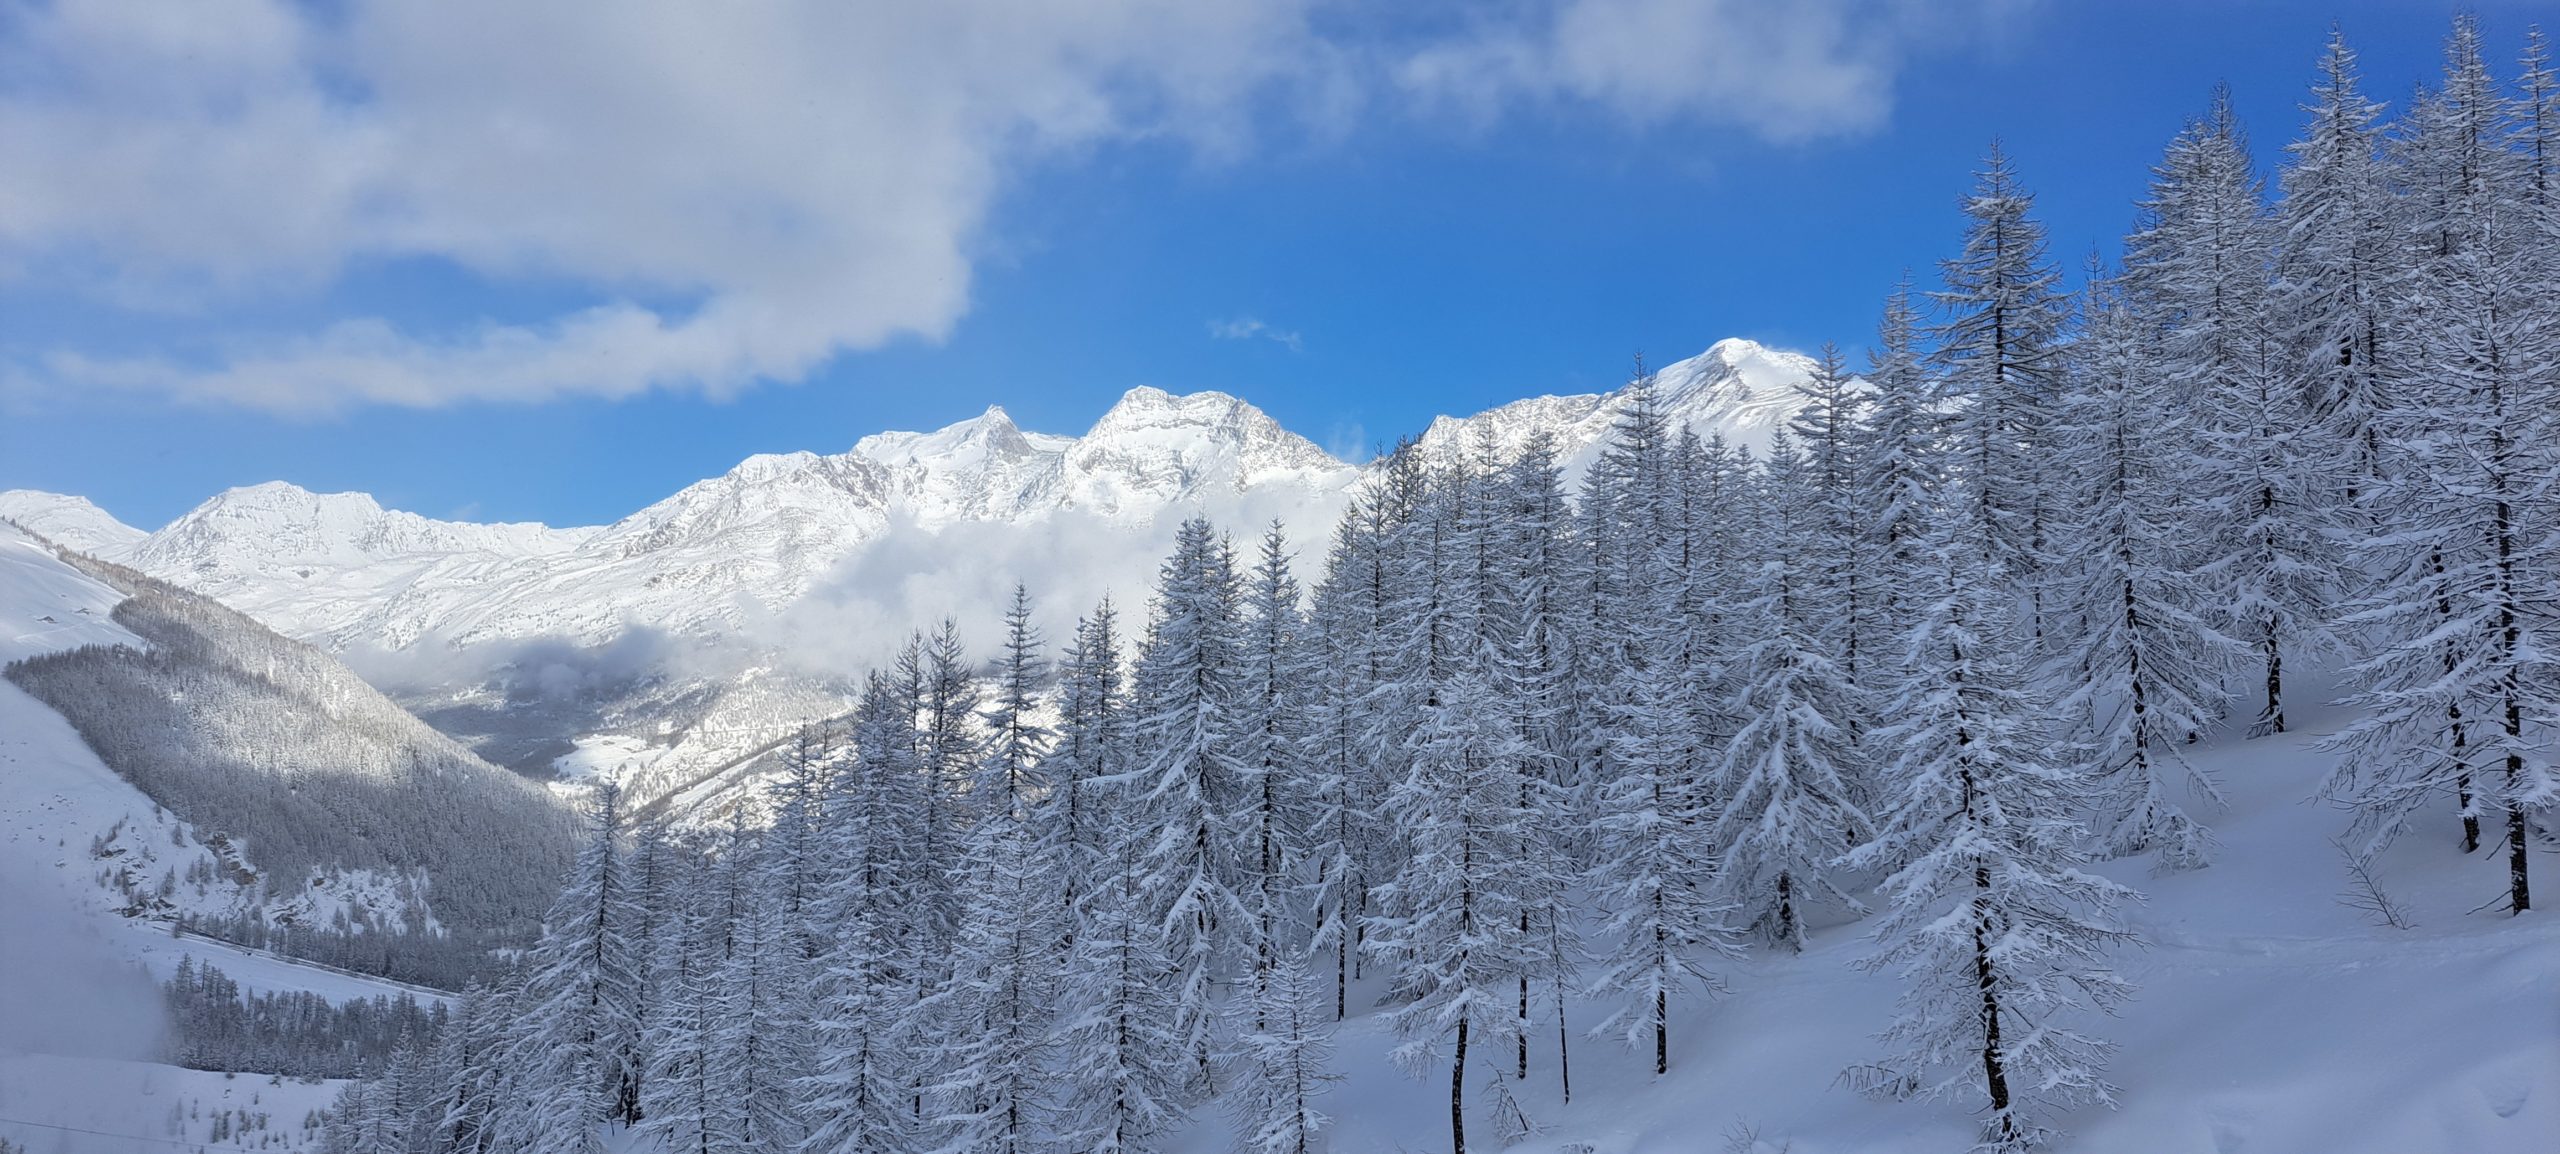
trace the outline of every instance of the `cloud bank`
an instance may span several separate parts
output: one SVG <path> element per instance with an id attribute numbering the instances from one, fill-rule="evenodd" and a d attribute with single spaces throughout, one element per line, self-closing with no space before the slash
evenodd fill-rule
<path id="1" fill-rule="evenodd" d="M 1273 121 L 1319 127 L 1394 108 L 1483 122 L 1517 108 L 1568 102 L 1595 107 L 1636 127 L 1697 120 L 1785 141 L 1867 130 L 1882 122 L 1902 58 L 1933 36 L 1906 0 L 1549 0 L 1400 21 L 1384 10 L 1321 0 L 938 0 L 774 0 L 731 6 L 672 0 L 304 4 L 289 0 L 0 0 L 0 277 L 133 310 L 211 311 L 322 295 L 353 266 L 390 260 L 437 260 L 498 285 L 566 286 L 595 303 L 563 312 L 426 332 L 370 315 L 200 358 L 39 350 L 18 376 L 294 413 L 368 404 L 422 406 L 690 390 L 721 396 L 765 380 L 795 381 L 836 355 L 904 337 L 940 339 L 965 312 L 990 207 L 1024 167 L 1113 142 L 1171 138 L 1209 157 L 1238 158 Z"/>

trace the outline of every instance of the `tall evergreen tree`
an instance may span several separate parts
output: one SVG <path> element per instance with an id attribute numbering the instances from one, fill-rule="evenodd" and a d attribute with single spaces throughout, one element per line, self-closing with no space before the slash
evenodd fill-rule
<path id="1" fill-rule="evenodd" d="M 1161 569 L 1154 612 L 1132 690 L 1138 780 L 1154 843 L 1145 855 L 1148 896 L 1171 963 L 1176 1032 L 1195 1061 L 1190 1089 L 1205 1096 L 1211 1090 L 1217 1026 L 1216 981 L 1252 924 L 1253 914 L 1236 892 L 1246 853 L 1235 818 L 1247 769 L 1238 752 L 1245 744 L 1237 707 L 1239 588 L 1230 549 L 1205 520 L 1194 518 L 1179 528 L 1175 553 Z"/>
<path id="2" fill-rule="evenodd" d="M 1291 949 L 1280 956 L 1254 991 L 1253 1027 L 1240 1039 L 1237 1083 L 1233 1095 L 1239 1149 L 1254 1154 L 1315 1154 L 1331 1121 L 1316 1103 L 1341 1076 L 1331 1071 L 1332 1033 L 1329 999 L 1309 972 L 1302 954 Z"/>
<path id="3" fill-rule="evenodd" d="M 2322 59 L 2303 139 L 2289 146 L 2276 215 L 2277 242 L 2271 304 L 2283 355 L 2278 371 L 2311 411 L 2324 444 L 2318 471 L 2332 479 L 2336 499 L 2316 502 L 2340 517 L 2340 530 L 2362 532 L 2372 511 L 2366 502 L 2382 470 L 2382 424 L 2390 404 L 2380 369 L 2398 243 L 2391 230 L 2391 199 L 2377 153 L 2379 106 L 2362 95 L 2354 54 L 2335 27 Z"/>
<path id="4" fill-rule="evenodd" d="M 724 1108 L 717 1126 L 745 1154 L 783 1154 L 796 1148 L 805 1135 L 799 1090 L 810 1069 L 806 975 L 798 940 L 782 913 L 787 896 L 775 884 L 780 872 L 766 867 L 767 855 L 774 850 L 763 831 L 734 830 L 722 850 L 723 897 L 728 902 L 726 951 L 716 972 L 718 1016 L 711 1041 L 714 1074 Z"/>
<path id="5" fill-rule="evenodd" d="M 1819 898 L 1855 909 L 1859 904 L 1829 878 L 1831 864 L 1868 825 L 1848 783 L 1858 776 L 1858 741 L 1850 721 L 1859 705 L 1858 690 L 1832 644 L 1847 585 L 1825 579 L 1827 553 L 1848 544 L 1823 491 L 1831 481 L 1782 434 L 1768 462 L 1763 561 L 1749 580 L 1740 610 L 1746 641 L 1739 658 L 1738 714 L 1747 720 L 1719 753 L 1711 831 L 1724 884 L 1737 900 L 1737 918 L 1791 951 L 1802 949 L 1805 905 Z"/>
<path id="6" fill-rule="evenodd" d="M 644 1119 L 637 1130 L 670 1154 L 721 1154 L 738 1148 L 726 1123 L 730 1105 L 718 1066 L 723 1058 L 717 1044 L 723 1007 L 720 986 L 723 950 L 728 933 L 709 862 L 696 852 L 677 852 L 671 845 L 665 852 L 667 882 L 672 898 L 652 946 L 659 978 L 647 1022 L 648 1075 L 643 1101 Z"/>
<path id="7" fill-rule="evenodd" d="M 1066 1112 L 1059 1125 L 1063 1147 L 1102 1154 L 1145 1154 L 1162 1148 L 1166 1135 L 1183 1121 L 1185 1091 L 1198 1072 L 1198 1060 L 1168 976 L 1179 973 L 1164 949 L 1166 937 L 1153 915 L 1148 856 L 1157 841 L 1141 820 L 1144 780 L 1135 772 L 1096 779 L 1097 838 L 1104 866 L 1081 908 L 1082 917 L 1063 970 L 1063 1004 L 1054 1053 Z"/>
<path id="8" fill-rule="evenodd" d="M 528 957 L 529 975 L 507 1065 L 515 1073 L 512 1090 L 493 1124 L 502 1141 L 521 1149 L 572 1151 L 601 1149 L 596 1128 L 605 1123 L 628 1124 L 639 1119 L 643 1071 L 637 1069 L 639 957 L 629 935 L 638 915 L 620 844 L 625 825 L 618 786 L 608 780 L 598 784 L 588 815 L 588 835 L 560 897 L 546 920 L 545 936 Z"/>
<path id="9" fill-rule="evenodd" d="M 1945 472 L 1942 420 L 1918 344 L 1918 321 L 1907 276 L 1888 298 L 1865 378 L 1873 392 L 1862 436 L 1863 453 L 1855 501 L 1862 515 L 1866 544 L 1875 557 L 1875 619 L 1885 623 L 1908 621 L 1907 606 L 1901 596 L 1905 576 L 1918 566 L 1918 543 L 1925 535 L 1930 507 Z M 1874 664 L 1879 674 L 1900 655 L 1886 652 Z M 1882 680 L 1868 679 L 1876 692 L 1882 692 Z"/>
<path id="10" fill-rule="evenodd" d="M 1040 825 L 1059 868 L 1067 930 L 1070 936 L 1087 899 L 1113 874 L 1108 836 L 1111 818 L 1106 811 L 1115 779 L 1126 770 L 1129 752 L 1117 611 L 1107 598 L 1079 623 L 1060 671 L 1058 697 L 1059 726 L 1055 744 L 1042 766 L 1054 792 L 1051 817 Z"/>
<path id="11" fill-rule="evenodd" d="M 2287 649 L 2331 650 L 2328 618 L 2338 596 L 2338 569 L 2324 527 L 2333 520 L 2318 505 L 2326 486 L 2315 481 L 2322 455 L 2315 443 L 2310 397 L 2284 374 L 2269 288 L 2276 234 L 2227 89 L 2217 91 L 2211 110 L 2172 141 L 2145 202 L 2146 224 L 2128 243 L 2126 277 L 2132 310 L 2161 334 L 2153 364 L 2172 408 L 2193 414 L 2200 464 L 2178 488 L 2199 498 L 2190 532 L 2202 548 L 2198 570 L 2212 589 L 2213 620 L 2223 633 L 2248 643 L 2262 672 L 2263 696 L 2252 734 L 2284 731 L 2283 658 Z M 2185 446 L 2168 445 L 2165 452 L 2183 458 Z"/>
<path id="12" fill-rule="evenodd" d="M 1710 770 L 1686 710 L 1696 690 L 1683 670 L 1657 658 L 1635 671 L 1633 695 L 1614 720 L 1610 736 L 1612 777 L 1602 786 L 1598 824 L 1600 845 L 1589 888 L 1609 915 L 1600 931 L 1608 941 L 1592 991 L 1621 1003 L 1594 1031 L 1621 1036 L 1631 1047 L 1650 1043 L 1656 1075 L 1669 1072 L 1669 1003 L 1693 990 L 1720 991 L 1721 983 L 1704 965 L 1703 954 L 1734 952 L 1731 904 L 1718 896 L 1719 882 L 1704 833 L 1713 819 L 1704 790 Z"/>
<path id="13" fill-rule="evenodd" d="M 1057 901 L 1058 868 L 1040 828 L 1050 787 L 1038 768 L 1051 736 L 1034 718 L 1035 692 L 1048 672 L 1027 591 L 1018 585 L 1006 615 L 1007 638 L 998 671 L 995 701 L 985 717 L 992 740 L 967 797 L 974 809 L 963 866 L 965 905 L 950 984 L 938 997 L 931 1016 L 943 1038 L 937 1091 L 948 1136 L 942 1148 L 960 1154 L 1024 1154 L 1045 1142 L 1055 1105 L 1048 1090 L 1053 1002 L 1066 914 Z"/>
<path id="14" fill-rule="evenodd" d="M 2364 687 L 2350 699 L 2364 711 L 2336 742 L 2345 754 L 2330 791 L 2361 804 L 2369 845 L 2387 841 L 2423 799 L 2454 792 L 2465 822 L 2465 850 L 2476 847 L 2481 814 L 2503 809 L 2508 909 L 2529 910 L 2530 815 L 2560 799 L 2560 785 L 2527 726 L 2560 708 L 2530 628 L 2552 599 L 2553 545 L 2547 517 L 2554 476 L 2551 404 L 2535 392 L 2526 353 L 2548 337 L 2532 330 L 2548 321 L 2536 303 L 2515 204 L 2520 165 L 2495 139 L 2501 103 L 2482 61 L 2476 23 L 2463 16 L 2448 44 L 2446 80 L 2416 104 L 2403 148 L 2416 264 L 2409 276 L 2405 338 L 2384 360 L 2411 403 L 2386 435 L 2387 478 L 2378 492 L 2387 529 L 2361 543 L 2360 557 L 2381 579 L 2350 618 L 2368 647 L 2355 670 Z"/>
<path id="15" fill-rule="evenodd" d="M 2111 908 L 2131 895 L 2120 886 L 2079 870 L 2077 813 L 2089 802 L 2085 778 L 2045 760 L 2047 710 L 2026 677 L 2028 644 L 2012 623 L 2013 601 L 1971 539 L 1972 512 L 1941 512 L 1934 522 L 1905 659 L 1906 679 L 1878 736 L 1897 752 L 1886 776 L 1892 790 L 1881 836 L 1847 855 L 1849 867 L 1890 871 L 1878 890 L 1890 905 L 1875 930 L 1881 948 L 1863 964 L 1897 972 L 1904 984 L 1896 1019 L 1880 1036 L 1895 1051 L 1881 1063 L 1851 1071 L 1852 1082 L 1895 1097 L 1986 1099 L 1983 1148 L 2015 1151 L 2041 1142 L 2044 1111 L 2114 1098 L 2100 1071 L 2109 1045 L 2072 1028 L 2063 1015 L 2078 1002 L 2110 1009 L 2131 989 L 2107 963 L 2105 948 L 2128 937 L 2111 919 Z"/>
<path id="16" fill-rule="evenodd" d="M 2092 286 L 2074 380 L 2057 420 L 2057 448 L 2071 467 L 2072 501 L 2065 512 L 2068 542 L 2059 562 L 2077 617 L 2055 671 L 2064 688 L 2059 706 L 2072 765 L 2083 770 L 2102 790 L 2098 812 L 2104 849 L 2118 855 L 2157 849 L 2163 869 L 2195 868 L 2210 862 L 2212 833 L 2190 818 L 2171 791 L 2182 788 L 2208 805 L 2219 804 L 2219 788 L 2183 751 L 2219 714 L 2222 680 L 2238 647 L 2207 621 L 2214 593 L 2196 567 L 2186 495 L 2195 471 L 2185 404 L 2160 386 L 2148 333 L 2128 314 L 2112 285 L 2101 281 Z"/>
<path id="17" fill-rule="evenodd" d="M 1489 685 L 1473 671 L 1461 671 L 1427 705 L 1425 725 L 1413 736 L 1414 754 L 1407 776 L 1390 790 L 1388 809 L 1412 841 L 1412 853 L 1396 876 L 1376 890 L 1381 909 L 1369 919 L 1370 949 L 1395 966 L 1390 1019 L 1404 1042 L 1393 1052 L 1399 1063 L 1420 1076 L 1436 1068 L 1443 1043 L 1449 1044 L 1453 1154 L 1466 1150 L 1464 1092 L 1470 1046 L 1506 1043 L 1518 1028 L 1512 999 L 1519 976 L 1534 960 L 1519 930 L 1519 878 L 1526 838 L 1515 799 L 1523 744 L 1504 722 Z"/>
<path id="18" fill-rule="evenodd" d="M 1312 875 L 1310 950 L 1330 960 L 1333 1018 L 1345 1019 L 1372 863 L 1379 857 L 1378 796 L 1373 770 L 1370 709 L 1376 697 L 1370 678 L 1378 637 L 1372 603 L 1375 587 L 1367 577 L 1380 544 L 1365 522 L 1366 498 L 1337 527 L 1326 580 L 1317 586 L 1309 627 L 1309 647 L 1327 675 L 1316 678 L 1307 702 L 1302 753 L 1308 767 L 1308 865 Z"/>
<path id="19" fill-rule="evenodd" d="M 831 783 L 827 815 L 827 883 L 820 901 L 820 921 L 828 935 L 814 986 L 812 1025 L 817 1041 L 813 1070 L 800 1089 L 809 1133 L 803 1148 L 815 1154 L 843 1151 L 903 1151 L 914 1148 L 918 1120 L 914 1099 L 920 1075 L 912 1056 L 918 1024 L 912 956 L 908 948 L 908 871 L 922 779 L 912 765 L 912 709 L 893 681 L 877 673 L 868 677 L 854 718 L 855 755 Z"/>
<path id="20" fill-rule="evenodd" d="M 1942 263 L 1943 289 L 1931 295 L 1942 317 L 1932 332 L 1957 458 L 1952 464 L 1966 496 L 1966 510 L 1995 564 L 2031 607 L 2029 621 L 2042 644 L 2042 565 L 2050 529 L 2051 497 L 2046 484 L 2049 426 L 2061 369 L 2058 342 L 2067 305 L 2049 257 L 2043 225 L 2032 217 L 2033 197 L 2020 185 L 2007 154 L 1995 143 L 1963 205 L 1967 221 L 1961 255 Z"/>
<path id="21" fill-rule="evenodd" d="M 1241 899 L 1250 910 L 1249 944 L 1243 951 L 1251 968 L 1251 989 L 1262 989 L 1298 935 L 1295 919 L 1301 904 L 1295 877 L 1306 849 L 1309 781 L 1304 764 L 1302 728 L 1310 678 L 1307 668 L 1300 586 L 1291 570 L 1285 532 L 1276 521 L 1263 536 L 1257 563 L 1246 577 L 1239 651 L 1240 822 L 1243 835 Z"/>

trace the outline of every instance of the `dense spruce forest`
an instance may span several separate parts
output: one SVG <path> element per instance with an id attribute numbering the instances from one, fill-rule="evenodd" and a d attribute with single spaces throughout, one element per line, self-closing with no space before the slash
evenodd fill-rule
<path id="1" fill-rule="evenodd" d="M 2327 742 L 2344 845 L 2361 858 L 2407 833 L 2461 843 L 2501 896 L 2477 917 L 2526 914 L 2559 787 L 2544 753 L 2560 710 L 2560 557 L 2560 84 L 2539 34 L 2503 83 L 2469 19 L 2454 24 L 2441 81 L 2386 117 L 2333 37 L 2294 144 L 2259 154 L 2219 93 L 2165 149 L 2120 258 L 2071 283 L 2048 248 L 2021 165 L 1995 148 L 1961 202 L 1961 245 L 1930 280 L 1893 289 L 1863 365 L 1829 349 L 1790 435 L 1759 459 L 1663 423 L 1642 392 L 1589 475 L 1568 479 L 1549 450 L 1398 451 L 1309 564 L 1280 525 L 1238 539 L 1199 519 L 1184 525 L 1140 619 L 1103 603 L 1066 638 L 1041 637 L 1025 590 L 989 663 L 948 627 L 917 638 L 866 679 L 856 715 L 794 743 L 763 822 L 707 832 L 630 823 L 608 785 L 539 944 L 507 978 L 464 995 L 446 1030 L 345 1095 L 329 1126 L 338 1154 L 595 1151 L 621 1127 L 670 1152 L 1156 1151 L 1201 1112 L 1229 1112 L 1243 1150 L 1298 1154 L 1324 1147 L 1335 1023 L 1382 1013 L 1425 1092 L 1449 1091 L 1451 1149 L 1498 1147 L 1539 1125 L 1511 1095 L 1527 1078 L 1565 1082 L 1594 1035 L 1671 1066 L 1672 1007 L 1706 996 L 1741 951 L 1797 952 L 1812 934 L 1866 935 L 1901 999 L 1850 1085 L 1978 1117 L 1985 1151 L 2043 1145 L 2066 1110 L 2112 1101 L 2108 1012 L 2127 1006 L 2128 889 L 2083 867 L 2143 854 L 2164 874 L 2213 868 L 2218 786 L 2189 756 L 2205 732 L 2284 733 L 2313 668 L 2334 674 L 2355 720 Z"/>

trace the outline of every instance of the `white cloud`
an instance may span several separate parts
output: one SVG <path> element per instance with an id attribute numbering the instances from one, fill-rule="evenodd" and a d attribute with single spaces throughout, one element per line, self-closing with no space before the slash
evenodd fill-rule
<path id="1" fill-rule="evenodd" d="M 1327 131 L 1395 92 L 1488 115 L 1524 101 L 1585 100 L 1638 124 L 1694 117 L 1784 139 L 1873 126 L 1884 114 L 1904 20 L 1865 20 L 1856 0 L 1568 0 L 1503 9 L 1508 18 L 1411 43 L 1337 43 L 1315 29 L 1366 27 L 1333 0 L 1198 3 L 1193 0 L 776 0 L 710 6 L 694 0 L 348 0 L 0 0 L 0 276 L 137 310 L 219 310 L 323 295 L 352 262 L 424 256 L 500 282 L 569 287 L 601 303 L 545 319 L 422 333 L 360 316 L 299 337 L 220 349 L 213 360 L 43 355 L 39 378 L 292 411 L 361 403 L 420 405 L 695 389 L 717 394 L 804 375 L 834 355 L 908 335 L 939 339 L 968 308 L 972 267 L 992 202 L 1024 164 L 1117 140 L 1169 136 L 1215 157 L 1240 155 L 1273 111 Z"/>
<path id="2" fill-rule="evenodd" d="M 1950 0 L 1941 4 L 1905 0 L 1558 0 L 1516 8 L 1409 56 L 1397 71 L 1397 80 L 1412 94 L 1488 119 L 1515 103 L 1563 100 L 1598 106 L 1641 126 L 1685 119 L 1736 126 L 1773 140 L 1790 141 L 1865 131 L 1881 125 L 1890 109 L 1892 86 L 1903 56 L 1919 41 L 1945 37 L 1975 9 L 2017 9 L 2025 0 Z"/>
<path id="3" fill-rule="evenodd" d="M 1281 344 L 1294 352 L 1304 351 L 1302 335 L 1295 331 L 1278 329 L 1257 318 L 1247 316 L 1229 320 L 1211 320 L 1207 326 L 1212 337 L 1223 340 L 1250 340 L 1258 338 Z"/>

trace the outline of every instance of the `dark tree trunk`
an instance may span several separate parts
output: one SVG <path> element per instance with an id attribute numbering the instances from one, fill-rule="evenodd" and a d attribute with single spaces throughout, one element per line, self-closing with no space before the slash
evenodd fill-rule
<path id="1" fill-rule="evenodd" d="M 1563 1103 L 1569 1105 L 1571 1098 L 1569 1059 L 1569 1037 L 1566 1024 L 1564 988 L 1560 980 L 1556 988 L 1558 1015 L 1559 1064 L 1560 1084 Z"/>
<path id="2" fill-rule="evenodd" d="M 1336 1017 L 1337 1021 L 1345 1020 L 1347 1013 L 1347 990 L 1350 974 L 1351 934 L 1347 929 L 1337 937 L 1337 974 Z"/>
<path id="3" fill-rule="evenodd" d="M 1657 990 L 1654 1008 L 1656 1071 L 1657 1076 L 1667 1074 L 1667 994 Z"/>
<path id="4" fill-rule="evenodd" d="M 1778 929 L 1780 941 L 1792 951 L 1801 952 L 1801 945 L 1797 931 L 1797 924 L 1792 902 L 1792 878 L 1789 872 L 1782 870 L 1777 879 L 1778 903 Z"/>
<path id="5" fill-rule="evenodd" d="M 2511 914 L 2520 915 L 2530 908 L 2528 876 L 2528 819 L 2523 807 L 2510 799 L 2507 808 L 2506 837 L 2509 852 L 2510 898 Z M 2510 751 L 2505 762 L 2506 781 L 2511 798 L 2521 793 L 2524 765 L 2522 755 L 2513 751 L 2520 740 L 2521 710 L 2516 690 L 2511 685 L 2505 712 L 2505 724 L 2510 743 Z"/>
<path id="6" fill-rule="evenodd" d="M 2285 720 L 2282 708 L 2282 667 L 2279 632 L 2276 618 L 2271 614 L 2266 623 L 2263 641 L 2266 664 L 2266 700 L 2262 713 L 2261 724 L 2265 732 L 2279 734 L 2285 732 Z"/>
<path id="7" fill-rule="evenodd" d="M 1463 1016 L 1457 1024 L 1451 1083 L 1452 1154 L 1466 1154 L 1463 1117 L 1463 1082 L 1468 1043 L 1469 1023 Z"/>
<path id="8" fill-rule="evenodd" d="M 1519 981 L 1519 999 L 1516 1066 L 1515 1080 L 1525 1080 L 1527 1073 L 1529 1046 L 1527 1039 L 1527 1030 L 1530 1014 L 1530 998 L 1529 979 L 1524 975 Z M 1524 937 L 1528 929 L 1526 914 L 1522 917 Z"/>
<path id="9" fill-rule="evenodd" d="M 2011 1114 L 2011 1098 L 2001 1051 L 2001 1026 L 1993 963 L 1990 956 L 1985 913 L 1977 906 L 1973 928 L 1976 971 L 1985 1041 L 1982 1056 L 1995 1127 L 1995 1137 L 2004 1144 L 2013 1143 L 2019 1136 L 2016 1123 Z M 1987 891 L 1989 887 L 1988 867 L 1976 867 L 1977 891 Z"/>

